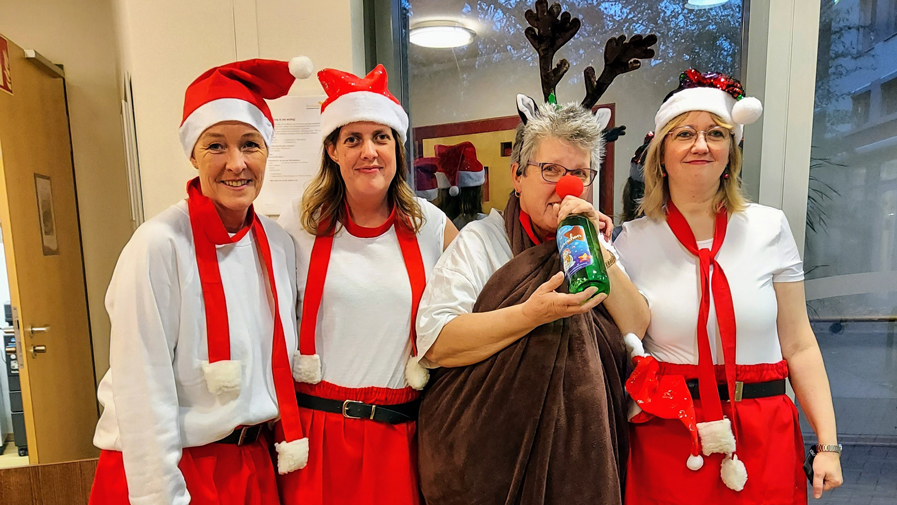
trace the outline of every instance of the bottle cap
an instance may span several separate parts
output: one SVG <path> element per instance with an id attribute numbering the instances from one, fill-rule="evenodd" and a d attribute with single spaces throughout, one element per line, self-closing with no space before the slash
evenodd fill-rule
<path id="1" fill-rule="evenodd" d="M 562 177 L 556 184 L 556 192 L 561 198 L 565 198 L 567 195 L 578 197 L 583 193 L 584 187 L 583 181 L 573 175 L 567 174 Z"/>

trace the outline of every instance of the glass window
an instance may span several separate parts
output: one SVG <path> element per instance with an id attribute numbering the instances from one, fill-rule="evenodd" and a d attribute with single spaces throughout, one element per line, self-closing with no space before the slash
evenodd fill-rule
<path id="1" fill-rule="evenodd" d="M 413 155 L 420 166 L 433 166 L 436 145 L 454 145 L 466 140 L 474 143 L 477 160 L 488 168 L 489 180 L 482 190 L 483 210 L 504 207 L 511 189 L 508 150 L 502 147 L 513 140 L 513 130 L 518 122 L 515 97 L 520 92 L 542 101 L 538 55 L 525 36 L 527 9 L 534 9 L 534 0 L 491 0 L 476 2 L 449 0 L 403 0 L 412 37 L 408 49 L 410 112 L 414 138 Z M 557 86 L 557 100 L 581 102 L 585 95 L 583 71 L 591 65 L 599 75 L 604 67 L 603 51 L 607 39 L 616 36 L 655 33 L 658 37 L 655 59 L 644 60 L 640 69 L 617 77 L 598 103 L 613 110 L 612 126 L 626 125 L 626 134 L 608 146 L 604 172 L 593 185 L 594 203 L 610 213 L 622 211 L 621 196 L 629 175 L 630 159 L 653 126 L 653 117 L 666 94 L 677 86 L 679 73 L 699 61 L 701 71 L 717 70 L 740 78 L 742 67 L 742 1 L 663 0 L 656 2 L 625 0 L 610 2 L 570 0 L 561 3 L 564 9 L 581 20 L 581 27 L 574 37 L 556 52 L 555 63 L 566 57 L 571 67 Z M 469 43 L 452 48 L 434 48 L 417 45 L 416 30 L 442 24 L 453 28 L 462 39 L 472 35 Z M 698 8 L 715 3 L 712 8 Z"/>
<path id="2" fill-rule="evenodd" d="M 832 498 L 861 496 L 873 502 L 892 503 L 897 483 L 897 451 L 892 450 L 897 443 L 897 309 L 897 114 L 897 37 L 867 37 L 864 47 L 854 43 L 858 35 L 866 34 L 894 8 L 894 1 L 860 1 L 822 2 L 821 8 L 816 90 L 804 264 L 809 313 L 824 356 L 834 398 L 840 441 L 846 446 L 842 461 L 845 477 L 845 489 L 836 491 Z M 805 437 L 812 443 L 810 426 L 804 424 Z"/>

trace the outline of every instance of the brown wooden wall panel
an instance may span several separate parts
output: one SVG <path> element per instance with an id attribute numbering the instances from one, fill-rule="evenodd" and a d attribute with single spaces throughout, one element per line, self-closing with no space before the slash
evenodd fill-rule
<path id="1" fill-rule="evenodd" d="M 86 505 L 87 503 L 97 464 L 97 459 L 6 469 L 0 470 L 0 504 L 7 505 Z"/>

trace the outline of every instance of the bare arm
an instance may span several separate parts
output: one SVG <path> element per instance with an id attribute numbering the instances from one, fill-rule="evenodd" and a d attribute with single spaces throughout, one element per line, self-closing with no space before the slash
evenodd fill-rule
<path id="1" fill-rule="evenodd" d="M 444 230 L 444 234 L 443 251 L 445 251 L 451 243 L 457 236 L 459 232 L 457 228 L 454 225 L 451 220 L 447 219 Z"/>
<path id="2" fill-rule="evenodd" d="M 563 282 L 563 273 L 559 272 L 539 287 L 524 303 L 488 312 L 461 314 L 444 326 L 435 342 L 425 355 L 427 360 L 442 367 L 459 367 L 478 363 L 492 356 L 539 326 L 571 315 L 586 313 L 606 299 L 603 294 L 590 298 L 598 290 L 593 287 L 574 295 L 555 292 Z"/>
<path id="3" fill-rule="evenodd" d="M 777 328 L 783 355 L 788 364 L 790 380 L 796 396 L 810 424 L 817 436 L 820 444 L 837 444 L 837 430 L 831 392 L 821 353 L 807 315 L 803 281 L 774 283 L 778 307 Z M 836 453 L 824 452 L 817 456 L 814 465 L 815 476 L 813 482 L 814 496 L 819 499 L 823 492 L 833 489 L 841 485 L 843 481 L 839 457 Z"/>

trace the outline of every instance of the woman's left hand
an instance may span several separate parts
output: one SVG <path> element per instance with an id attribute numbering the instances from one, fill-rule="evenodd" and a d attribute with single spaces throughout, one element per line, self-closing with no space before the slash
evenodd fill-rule
<path id="1" fill-rule="evenodd" d="M 814 475 L 813 482 L 813 490 L 814 498 L 818 499 L 822 496 L 824 491 L 829 491 L 840 486 L 843 482 L 842 471 L 840 461 L 840 455 L 833 452 L 819 452 L 815 458 L 813 464 Z"/>
<path id="2" fill-rule="evenodd" d="M 599 232 L 603 234 L 606 241 L 610 242 L 612 235 L 614 224 L 611 218 L 599 212 L 588 202 L 582 199 L 572 196 L 566 196 L 560 204 L 554 204 L 558 209 L 558 222 L 570 215 L 575 214 L 579 214 L 586 215 L 594 225 Z"/>

